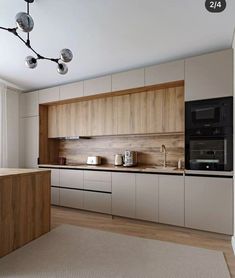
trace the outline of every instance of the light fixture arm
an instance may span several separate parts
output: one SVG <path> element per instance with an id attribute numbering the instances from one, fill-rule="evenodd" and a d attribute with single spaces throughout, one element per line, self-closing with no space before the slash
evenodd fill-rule
<path id="1" fill-rule="evenodd" d="M 34 2 L 34 0 L 25 0 L 27 3 L 27 13 L 20 13 L 16 15 L 16 19 L 17 27 L 13 28 L 9 28 L 1 27 L 0 25 L 0 29 L 3 30 L 7 31 L 11 33 L 17 37 L 35 54 L 36 54 L 36 58 L 35 58 L 31 56 L 26 57 L 26 65 L 30 68 L 35 68 L 37 65 L 37 60 L 48 60 L 53 62 L 57 64 L 58 68 L 57 67 L 58 72 L 62 74 L 66 74 L 68 70 L 67 65 L 61 62 L 62 61 L 66 63 L 67 63 L 71 61 L 73 57 L 72 53 L 69 49 L 65 49 L 61 50 L 61 57 L 59 58 L 50 58 L 40 55 L 31 45 L 29 32 L 32 31 L 34 24 L 33 20 L 30 15 L 30 6 L 29 4 Z M 19 35 L 17 31 L 18 29 L 22 30 L 22 31 L 27 33 L 27 39 L 25 40 Z"/>

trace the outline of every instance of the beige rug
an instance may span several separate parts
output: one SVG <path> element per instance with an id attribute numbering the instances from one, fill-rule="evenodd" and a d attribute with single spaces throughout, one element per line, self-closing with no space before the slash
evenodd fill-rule
<path id="1" fill-rule="evenodd" d="M 48 278 L 76 278 L 74 277 L 85 278 L 156 278 L 230 278 L 229 272 L 222 252 L 214 251 L 165 242 L 121 235 L 113 233 L 67 225 L 63 225 L 58 228 L 5 257 L 0 260 L 0 277 L 15 278 L 29 278 L 33 277 Z"/>

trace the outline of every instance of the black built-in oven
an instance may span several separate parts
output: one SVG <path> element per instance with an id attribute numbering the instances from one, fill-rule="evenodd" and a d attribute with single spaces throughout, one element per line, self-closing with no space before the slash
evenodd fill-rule
<path id="1" fill-rule="evenodd" d="M 229 171 L 233 170 L 233 97 L 227 97 L 225 98 L 221 98 L 197 101 L 186 102 L 186 113 L 185 117 L 186 121 L 185 156 L 185 165 L 186 169 L 197 170 Z"/>

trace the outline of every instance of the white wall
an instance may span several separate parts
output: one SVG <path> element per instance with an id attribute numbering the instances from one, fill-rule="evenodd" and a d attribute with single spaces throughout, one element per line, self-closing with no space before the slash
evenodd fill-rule
<path id="1" fill-rule="evenodd" d="M 8 167 L 12 168 L 17 167 L 19 167 L 19 95 L 20 95 L 18 91 L 15 91 L 11 89 L 7 89 L 7 139 L 8 161 Z"/>
<path id="2" fill-rule="evenodd" d="M 233 52 L 234 52 L 233 55 L 233 77 L 234 75 L 233 82 L 233 91 L 234 101 L 233 99 L 234 103 L 234 111 L 235 109 L 235 33 L 234 31 L 233 46 L 232 44 Z M 233 250 L 235 254 L 235 203 L 234 206 L 234 235 L 232 240 Z M 233 156 L 233 160 L 234 160 L 233 164 L 233 168 L 234 170 L 235 162 L 235 128 L 234 131 L 234 136 L 233 134 L 234 139 L 234 143 L 233 145 L 234 147 L 233 154 L 234 152 Z M 234 184 L 234 201 L 235 199 L 235 182 Z M 235 122 L 235 111 L 234 113 L 234 124 Z"/>

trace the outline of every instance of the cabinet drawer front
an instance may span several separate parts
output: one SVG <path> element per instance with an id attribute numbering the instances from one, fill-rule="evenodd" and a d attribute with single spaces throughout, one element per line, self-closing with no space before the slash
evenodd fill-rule
<path id="1" fill-rule="evenodd" d="M 102 193 L 90 192 L 84 192 L 84 209 L 99 212 L 104 213 L 111 214 L 111 194 Z"/>
<path id="2" fill-rule="evenodd" d="M 84 180 L 88 180 L 104 182 L 111 182 L 111 172 L 107 172 L 91 171 L 84 171 Z"/>
<path id="3" fill-rule="evenodd" d="M 65 187 L 74 188 L 83 189 L 83 171 L 81 170 L 66 170 L 62 169 L 64 170 L 60 170 L 60 185 L 61 187 Z"/>
<path id="4" fill-rule="evenodd" d="M 60 189 L 58 188 L 51 187 L 51 204 L 54 205 L 59 205 L 59 199 Z"/>
<path id="5" fill-rule="evenodd" d="M 84 189 L 98 191 L 108 192 L 112 192 L 111 186 L 111 182 L 96 181 L 90 180 L 85 180 L 84 183 Z"/>
<path id="6" fill-rule="evenodd" d="M 60 205 L 62 206 L 74 208 L 83 208 L 83 191 L 69 189 L 65 189 L 61 188 L 60 191 Z"/>
<path id="7" fill-rule="evenodd" d="M 51 185 L 54 186 L 60 186 L 60 179 L 59 181 L 60 170 L 58 169 L 51 169 Z"/>

